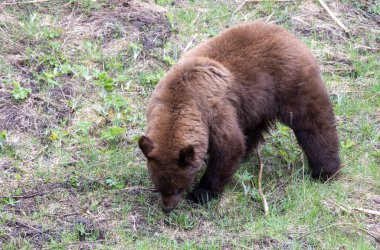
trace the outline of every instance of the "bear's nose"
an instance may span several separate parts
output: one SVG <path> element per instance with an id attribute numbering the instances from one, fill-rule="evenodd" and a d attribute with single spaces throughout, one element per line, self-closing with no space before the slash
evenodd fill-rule
<path id="1" fill-rule="evenodd" d="M 162 207 L 162 211 L 167 214 L 168 213 L 170 213 L 173 209 L 173 207 Z"/>

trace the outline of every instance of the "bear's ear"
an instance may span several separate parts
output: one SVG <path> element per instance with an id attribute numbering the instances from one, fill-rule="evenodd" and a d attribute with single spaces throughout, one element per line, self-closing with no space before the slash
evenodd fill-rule
<path id="1" fill-rule="evenodd" d="M 192 164 L 195 159 L 195 156 L 194 147 L 191 145 L 188 146 L 180 150 L 179 155 L 179 165 L 183 167 L 186 167 Z"/>
<path id="2" fill-rule="evenodd" d="M 149 138 L 145 136 L 141 136 L 138 142 L 140 148 L 144 154 L 146 158 L 149 158 L 149 154 L 150 154 L 154 147 L 153 145 L 153 141 Z"/>

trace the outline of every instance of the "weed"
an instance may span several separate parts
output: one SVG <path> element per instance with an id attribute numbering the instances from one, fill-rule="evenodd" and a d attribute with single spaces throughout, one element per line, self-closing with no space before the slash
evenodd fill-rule
<path id="1" fill-rule="evenodd" d="M 165 219 L 165 222 L 170 226 L 172 226 L 176 228 L 180 228 L 184 230 L 189 230 L 193 229 L 196 225 L 196 223 L 192 217 L 187 213 L 182 213 L 178 214 L 172 213 Z"/>
<path id="2" fill-rule="evenodd" d="M 158 71 L 143 72 L 139 74 L 139 81 L 141 85 L 156 85 L 161 78 L 163 77 L 164 73 L 162 70 L 156 70 Z"/>
<path id="3" fill-rule="evenodd" d="M 142 46 L 140 43 L 135 43 L 133 42 L 129 44 L 129 50 L 130 50 L 132 54 L 133 60 L 136 60 L 141 52 L 142 52 L 143 47 Z"/>
<path id="4" fill-rule="evenodd" d="M 155 4 L 156 3 L 160 5 L 165 5 L 163 6 L 168 5 L 169 5 L 173 4 L 174 0 L 155 0 Z"/>
<path id="5" fill-rule="evenodd" d="M 18 82 L 14 82 L 13 85 L 13 90 L 11 91 L 13 98 L 15 98 L 17 100 L 24 100 L 29 96 L 32 91 L 31 89 L 27 88 L 22 88 Z"/>
<path id="6" fill-rule="evenodd" d="M 101 138 L 102 138 L 109 141 L 115 141 L 119 139 L 120 139 L 120 137 L 126 133 L 126 129 L 121 127 L 116 126 L 112 126 L 101 132 Z"/>
<path id="7" fill-rule="evenodd" d="M 114 87 L 115 82 L 114 79 L 110 77 L 107 73 L 108 72 L 101 72 L 97 74 L 97 80 L 95 80 L 95 83 L 101 86 L 107 91 L 112 91 Z"/>
<path id="8" fill-rule="evenodd" d="M 0 133 L 0 149 L 4 148 L 7 142 L 7 132 L 6 130 L 2 130 Z"/>

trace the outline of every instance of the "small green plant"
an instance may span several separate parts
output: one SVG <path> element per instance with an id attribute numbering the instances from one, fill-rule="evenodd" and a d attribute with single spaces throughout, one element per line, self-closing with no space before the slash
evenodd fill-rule
<path id="1" fill-rule="evenodd" d="M 113 110 L 117 112 L 121 112 L 127 109 L 128 109 L 128 103 L 126 98 L 120 94 L 116 92 L 111 92 L 113 93 L 106 93 L 104 96 L 104 100 L 105 108 L 108 112 L 108 109 L 112 108 Z"/>
<path id="2" fill-rule="evenodd" d="M 113 178 L 109 178 L 105 180 L 106 185 L 111 188 L 114 189 L 120 189 L 124 188 L 124 186 L 123 182 L 117 180 Z"/>
<path id="3" fill-rule="evenodd" d="M 247 170 L 243 170 L 245 171 L 241 173 L 240 171 L 235 175 L 242 185 L 244 191 L 244 195 L 246 196 L 250 193 L 252 184 L 253 177 Z"/>
<path id="4" fill-rule="evenodd" d="M 106 140 L 110 141 L 114 141 L 118 139 L 123 135 L 126 133 L 126 128 L 124 128 L 116 126 L 112 126 L 101 132 L 101 137 Z"/>
<path id="5" fill-rule="evenodd" d="M 85 240 L 87 234 L 85 225 L 82 223 L 80 223 L 75 225 L 74 230 L 75 231 L 77 236 L 79 240 Z"/>
<path id="6" fill-rule="evenodd" d="M 2 203 L 10 206 L 16 206 L 19 202 L 20 201 L 13 199 L 15 198 L 7 197 L 2 199 L 1 198 Z"/>
<path id="7" fill-rule="evenodd" d="M 175 17 L 173 13 L 168 12 L 167 14 L 166 12 L 166 17 L 170 26 L 170 27 L 172 31 L 176 29 Z"/>
<path id="8" fill-rule="evenodd" d="M 26 38 L 30 40 L 36 39 L 40 31 L 41 19 L 39 14 L 37 13 L 32 13 L 25 17 L 24 18 L 21 23 L 21 27 L 23 35 L 25 35 Z"/>
<path id="9" fill-rule="evenodd" d="M 76 6 L 79 6 L 81 11 L 85 13 L 90 13 L 91 10 L 100 8 L 101 5 L 95 0 L 71 0 L 68 2 Z"/>
<path id="10" fill-rule="evenodd" d="M 355 144 L 354 140 L 353 142 L 349 137 L 344 143 L 342 140 L 341 145 L 341 147 L 344 149 L 348 149 L 354 146 Z"/>
<path id="11" fill-rule="evenodd" d="M 134 60 L 136 60 L 141 52 L 143 48 L 141 44 L 135 42 L 131 42 L 128 46 L 129 47 L 129 51 L 132 52 L 132 56 Z"/>
<path id="12" fill-rule="evenodd" d="M 95 82 L 96 84 L 101 86 L 107 91 L 112 91 L 114 87 L 115 82 L 113 78 L 108 75 L 107 72 L 104 71 L 97 74 L 97 80 L 95 80 Z"/>
<path id="13" fill-rule="evenodd" d="M 24 100 L 31 94 L 32 90 L 28 88 L 24 88 L 20 86 L 20 84 L 15 82 L 13 85 L 13 89 L 11 93 L 12 93 L 13 98 L 15 98 L 17 100 Z"/>
<path id="14" fill-rule="evenodd" d="M 144 72 L 139 75 L 139 81 L 141 85 L 156 85 L 163 76 L 164 74 L 162 70 L 157 70 L 159 71 L 148 72 Z"/>
<path id="15" fill-rule="evenodd" d="M 74 229 L 74 230 L 77 240 L 82 241 L 94 241 L 98 239 L 100 235 L 100 233 L 98 229 L 89 229 L 86 225 L 81 222 L 82 223 L 75 224 Z"/>
<path id="16" fill-rule="evenodd" d="M 88 57 L 93 61 L 97 61 L 101 59 L 102 57 L 101 51 L 100 50 L 100 46 L 97 44 L 93 43 L 89 41 L 85 41 L 83 44 L 83 49 L 87 57 Z"/>
<path id="17" fill-rule="evenodd" d="M 175 214 L 177 213 L 171 213 L 168 218 L 166 218 L 165 222 L 170 226 L 184 230 L 189 230 L 193 229 L 196 225 L 194 218 L 192 218 L 189 214 L 185 213 Z"/>
<path id="18" fill-rule="evenodd" d="M 175 64 L 175 60 L 171 57 L 169 56 L 165 56 L 164 55 L 163 60 L 168 66 L 171 66 Z"/>
<path id="19" fill-rule="evenodd" d="M 69 183 L 71 186 L 76 188 L 79 187 L 80 183 L 79 178 L 76 176 L 71 176 L 69 179 Z"/>
<path id="20" fill-rule="evenodd" d="M 0 149 L 1 149 L 6 145 L 7 139 L 7 132 L 6 130 L 2 130 L 0 133 Z"/>
<path id="21" fill-rule="evenodd" d="M 50 40 L 57 38 L 61 35 L 62 31 L 61 29 L 54 29 L 44 28 L 42 32 L 43 32 L 43 36 L 47 39 L 51 39 Z"/>
<path id="22" fill-rule="evenodd" d="M 86 66 L 82 65 L 74 65 L 72 68 L 72 70 L 75 76 L 78 77 L 82 78 L 87 81 L 88 81 L 93 77 L 90 71 Z"/>
<path id="23" fill-rule="evenodd" d="M 161 5 L 169 5 L 173 3 L 175 1 L 171 0 L 155 0 L 155 3 Z"/>
<path id="24" fill-rule="evenodd" d="M 39 79 L 46 83 L 50 86 L 57 86 L 58 84 L 56 77 L 59 76 L 58 68 L 55 68 L 51 71 L 45 71 L 40 75 Z"/>

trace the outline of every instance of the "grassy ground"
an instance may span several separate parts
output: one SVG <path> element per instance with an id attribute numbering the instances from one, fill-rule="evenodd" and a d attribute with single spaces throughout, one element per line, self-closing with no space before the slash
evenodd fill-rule
<path id="1" fill-rule="evenodd" d="M 164 248 L 193 249 L 257 249 L 268 248 L 380 249 L 380 217 L 354 209 L 362 208 L 380 211 L 380 9 L 377 1 L 327 1 L 330 7 L 351 31 L 347 36 L 316 1 L 247 3 L 243 6 L 233 1 L 187 1 L 159 0 L 153 1 L 52 0 L 34 4 L 0 4 L 0 249 L 160 249 Z M 342 175 L 339 180 L 324 184 L 310 181 L 302 154 L 291 131 L 280 124 L 271 132 L 261 150 L 265 167 L 263 181 L 270 212 L 269 216 L 264 216 L 261 200 L 256 188 L 258 171 L 256 158 L 244 162 L 221 198 L 203 207 L 187 204 L 184 200 L 175 212 L 165 216 L 158 206 L 158 194 L 152 191 L 143 157 L 135 142 L 144 131 L 146 103 L 154 86 L 167 69 L 176 62 L 184 51 L 230 26 L 259 19 L 282 25 L 294 33 L 310 47 L 320 63 L 335 111 L 341 140 Z"/>

